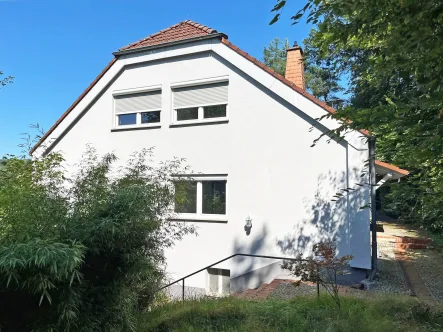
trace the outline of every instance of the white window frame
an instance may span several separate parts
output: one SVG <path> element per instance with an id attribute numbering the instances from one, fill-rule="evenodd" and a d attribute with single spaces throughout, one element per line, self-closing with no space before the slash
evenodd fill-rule
<path id="1" fill-rule="evenodd" d="M 113 129 L 117 130 L 122 129 L 122 130 L 126 129 L 143 128 L 147 127 L 156 128 L 160 128 L 162 120 L 162 108 L 154 109 L 138 110 L 132 113 L 124 113 L 127 114 L 136 114 L 136 124 L 130 125 L 119 125 L 119 115 L 122 114 L 117 114 L 115 109 L 116 105 L 116 97 L 126 95 L 130 95 L 142 93 L 147 92 L 152 92 L 159 91 L 161 96 L 163 92 L 161 84 L 153 86 L 134 88 L 119 90 L 117 90 L 112 93 L 113 97 Z M 160 111 L 160 122 L 141 124 L 141 114 L 148 112 L 154 112 L 156 111 Z"/>
<path id="2" fill-rule="evenodd" d="M 214 268 L 213 266 L 212 268 L 208 268 L 206 271 L 205 290 L 207 295 L 216 296 L 222 296 L 229 295 L 230 293 L 230 284 L 228 289 L 223 288 L 223 277 L 227 277 L 230 282 L 230 277 L 231 273 L 230 269 Z M 213 276 L 217 276 L 217 290 L 216 292 L 212 292 L 210 288 L 211 286 L 211 275 Z M 229 272 L 229 276 L 223 276 L 223 270 Z M 210 273 L 210 270 L 217 270 L 217 274 Z"/>
<path id="3" fill-rule="evenodd" d="M 175 177 L 182 179 L 190 179 L 188 180 L 197 183 L 197 189 L 196 198 L 197 204 L 196 213 L 180 213 L 174 212 L 173 220 L 193 221 L 226 222 L 228 221 L 228 176 L 225 174 L 221 175 L 180 175 Z M 201 183 L 205 181 L 226 181 L 225 196 L 225 214 L 202 214 L 203 204 L 203 187 Z"/>
<path id="4" fill-rule="evenodd" d="M 229 122 L 229 100 L 225 103 L 222 104 L 218 103 L 213 103 L 194 105 L 188 105 L 185 107 L 174 108 L 174 89 L 197 86 L 201 85 L 205 85 L 224 82 L 229 83 L 229 76 L 221 76 L 219 77 L 207 78 L 203 79 L 174 83 L 170 84 L 171 98 L 171 107 L 172 111 L 171 116 L 171 122 L 170 126 L 178 126 L 190 124 L 199 124 L 219 122 Z M 209 118 L 205 119 L 204 116 L 204 107 L 211 106 L 216 106 L 219 105 L 226 105 L 226 117 Z M 188 108 L 198 108 L 198 118 L 190 120 L 177 120 L 177 110 L 178 110 Z M 228 87 L 228 100 L 229 98 L 229 85 Z"/>

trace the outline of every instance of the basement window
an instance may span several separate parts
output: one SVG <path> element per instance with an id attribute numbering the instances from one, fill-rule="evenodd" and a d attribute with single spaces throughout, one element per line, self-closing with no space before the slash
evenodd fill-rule
<path id="1" fill-rule="evenodd" d="M 173 99 L 173 124 L 201 123 L 218 121 L 223 120 L 227 120 L 228 94 L 228 84 L 227 80 L 222 82 L 212 83 L 174 88 L 172 89 Z"/>
<path id="2" fill-rule="evenodd" d="M 149 91 L 132 93 L 114 94 L 114 111 L 116 119 L 116 128 L 140 127 L 159 126 L 161 118 L 161 90 L 156 90 L 154 91 Z"/>
<path id="3" fill-rule="evenodd" d="M 206 285 L 206 291 L 207 295 L 215 296 L 228 295 L 230 294 L 230 270 L 226 269 L 214 268 L 207 268 Z"/>
<path id="4" fill-rule="evenodd" d="M 177 214 L 175 219 L 188 220 L 226 221 L 227 209 L 227 176 L 202 176 L 200 175 L 196 178 L 192 178 L 182 177 L 175 182 L 175 199 L 174 212 Z"/>

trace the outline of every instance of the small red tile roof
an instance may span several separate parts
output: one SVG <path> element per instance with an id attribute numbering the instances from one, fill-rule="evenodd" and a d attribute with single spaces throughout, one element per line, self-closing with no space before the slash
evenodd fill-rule
<path id="1" fill-rule="evenodd" d="M 387 163 L 377 160 L 375 160 L 375 164 L 381 167 L 392 170 L 393 171 L 399 173 L 403 175 L 408 175 L 409 173 L 409 171 L 405 170 L 391 164 Z"/>
<path id="2" fill-rule="evenodd" d="M 212 34 L 217 33 L 217 31 L 204 25 L 194 22 L 190 20 L 186 20 L 181 22 L 170 27 L 160 31 L 140 40 L 122 48 L 118 51 L 123 51 L 135 49 L 143 47 L 158 45 L 166 43 L 179 41 L 197 37 L 206 36 Z"/>

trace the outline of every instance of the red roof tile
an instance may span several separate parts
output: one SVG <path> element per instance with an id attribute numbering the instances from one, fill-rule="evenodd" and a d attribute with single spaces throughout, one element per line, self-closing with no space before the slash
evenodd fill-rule
<path id="1" fill-rule="evenodd" d="M 383 167 L 391 170 L 395 172 L 399 173 L 403 175 L 408 175 L 409 173 L 409 171 L 405 170 L 391 164 L 386 163 L 378 160 L 375 160 L 375 164 L 381 167 Z"/>
<path id="2" fill-rule="evenodd" d="M 119 51 L 131 50 L 143 47 L 158 45 L 166 43 L 184 40 L 192 38 L 204 36 L 212 34 L 217 32 L 217 31 L 206 26 L 197 23 L 190 20 L 186 20 L 170 27 L 166 29 L 162 30 L 136 42 L 122 48 Z"/>

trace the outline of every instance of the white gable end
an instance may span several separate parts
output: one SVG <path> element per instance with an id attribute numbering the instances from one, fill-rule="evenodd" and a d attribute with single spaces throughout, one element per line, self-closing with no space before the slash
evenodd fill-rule
<path id="1" fill-rule="evenodd" d="M 121 56 L 90 91 L 54 130 L 45 142 L 50 151 L 62 151 L 69 165 L 73 166 L 80 158 L 87 144 L 91 144 L 101 153 L 114 151 L 123 163 L 130 154 L 143 148 L 155 147 L 155 157 L 160 160 L 184 157 L 194 172 L 209 175 L 223 175 L 227 181 L 226 216 L 207 220 L 197 220 L 199 237 L 188 237 L 167 252 L 168 268 L 172 279 L 185 275 L 234 253 L 247 253 L 288 256 L 311 253 L 312 244 L 331 237 L 337 241 L 340 254 L 354 254 L 352 266 L 366 269 L 370 268 L 369 235 L 369 211 L 359 209 L 368 202 L 368 191 L 360 188 L 338 203 L 331 202 L 332 196 L 342 188 L 353 187 L 356 182 L 361 182 L 360 173 L 368 154 L 365 144 L 359 139 L 360 133 L 351 133 L 345 141 L 327 143 L 325 139 L 312 149 L 311 144 L 322 132 L 338 125 L 334 120 L 326 120 L 310 131 L 315 119 L 325 114 L 325 110 L 237 53 L 216 39 L 207 40 Z M 221 89 L 212 100 L 215 104 L 224 102 L 227 93 L 226 115 L 221 120 L 205 119 L 199 123 L 180 124 L 175 121 L 173 94 L 179 87 L 208 85 L 226 81 L 227 90 Z M 142 99 L 135 101 L 140 107 L 161 106 L 161 121 L 154 126 L 136 128 L 116 126 L 115 101 L 118 96 L 143 91 L 161 91 L 159 99 Z M 273 262 L 255 260 L 247 263 L 228 262 L 219 268 L 231 270 L 229 275 L 233 278 Z M 198 93 L 180 95 L 180 107 L 192 100 L 199 100 Z M 252 231 L 247 235 L 244 229 L 245 220 L 249 215 L 252 219 Z M 205 283 L 205 274 L 194 278 L 188 285 Z M 33 155 L 38 156 L 46 152 L 41 145 Z M 135 103 L 127 103 L 117 109 L 122 112 Z"/>
<path id="2" fill-rule="evenodd" d="M 265 87 L 274 92 L 280 97 L 297 108 L 311 118 L 313 123 L 318 123 L 314 120 L 323 116 L 326 112 L 324 109 L 291 88 L 237 53 L 222 43 L 217 39 L 208 39 L 208 40 L 160 48 L 149 51 L 128 54 L 120 56 L 117 60 L 92 89 L 76 106 L 45 140 L 41 147 L 37 148 L 33 155 L 36 156 L 42 155 L 52 148 L 52 143 L 62 136 L 70 126 L 96 99 L 108 86 L 125 68 L 139 64 L 154 62 L 161 60 L 205 52 L 213 52 L 230 63 Z M 346 140 L 357 148 L 365 148 L 360 139 L 362 134 L 356 131 L 352 131 L 345 136 Z M 332 119 L 324 119 L 317 125 L 332 129 L 338 126 L 337 121 Z"/>

